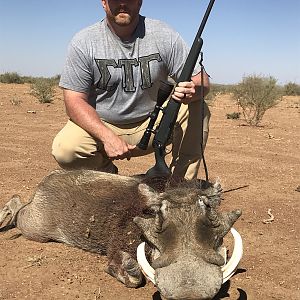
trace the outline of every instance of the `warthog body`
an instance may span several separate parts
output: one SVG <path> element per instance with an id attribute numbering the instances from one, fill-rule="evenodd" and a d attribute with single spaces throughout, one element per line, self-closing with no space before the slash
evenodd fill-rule
<path id="1" fill-rule="evenodd" d="M 137 246 L 145 239 L 147 246 L 147 252 L 155 272 L 155 284 L 162 295 L 168 299 L 210 299 L 219 291 L 223 280 L 221 268 L 225 261 L 218 251 L 224 237 L 240 215 L 239 210 L 228 213 L 220 213 L 216 211 L 220 203 L 220 186 L 201 181 L 184 183 L 179 186 L 166 188 L 162 193 L 156 191 L 137 177 L 128 177 L 92 171 L 56 171 L 47 176 L 39 185 L 29 203 L 22 205 L 18 196 L 14 196 L 6 205 L 0 214 L 0 226 L 10 215 L 10 222 L 5 226 L 15 226 L 20 229 L 23 235 L 29 239 L 41 242 L 57 241 L 108 256 L 107 272 L 129 287 L 137 287 L 142 283 L 144 276 L 135 258 Z"/>

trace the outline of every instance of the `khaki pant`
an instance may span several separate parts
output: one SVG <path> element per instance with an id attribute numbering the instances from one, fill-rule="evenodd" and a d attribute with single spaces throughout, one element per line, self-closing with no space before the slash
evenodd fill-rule
<path id="1" fill-rule="evenodd" d="M 172 141 L 172 149 L 166 159 L 170 161 L 170 168 L 173 176 L 189 179 L 197 178 L 200 162 L 202 157 L 201 152 L 201 117 L 202 111 L 201 102 L 197 101 L 187 105 L 181 105 L 180 109 L 174 129 Z M 52 154 L 61 167 L 65 169 L 77 169 L 82 168 L 100 170 L 114 173 L 115 167 L 107 157 L 103 149 L 103 144 L 95 139 L 76 124 L 69 120 L 62 130 L 58 133 L 53 142 L 52 149 Z M 120 125 L 116 126 L 105 122 L 103 123 L 128 143 L 134 145 L 138 144 L 144 133 L 149 123 L 149 118 L 142 122 L 126 125 Z M 205 147 L 208 137 L 210 113 L 206 103 L 204 103 L 203 140 L 203 148 Z M 137 149 L 133 151 L 133 156 L 141 156 L 153 152 L 152 144 L 153 138 L 152 134 L 147 151 Z M 162 113 L 155 123 L 159 124 Z"/>

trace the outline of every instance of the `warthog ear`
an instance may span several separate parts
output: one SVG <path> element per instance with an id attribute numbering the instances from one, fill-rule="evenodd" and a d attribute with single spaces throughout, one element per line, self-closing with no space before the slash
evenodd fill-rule
<path id="1" fill-rule="evenodd" d="M 162 200 L 164 193 L 159 193 L 149 186 L 143 183 L 142 183 L 138 185 L 138 189 L 141 194 L 147 198 L 147 204 L 149 207 L 153 207 L 158 206 L 157 209 L 159 210 Z"/>
<path id="2" fill-rule="evenodd" d="M 213 186 L 215 194 L 220 194 L 222 191 L 221 181 L 220 178 L 217 178 L 216 181 Z"/>

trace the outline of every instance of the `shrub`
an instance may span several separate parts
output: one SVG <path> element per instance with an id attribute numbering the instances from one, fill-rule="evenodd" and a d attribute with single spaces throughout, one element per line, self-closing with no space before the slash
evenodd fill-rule
<path id="1" fill-rule="evenodd" d="M 26 83 L 33 84 L 36 80 L 36 78 L 31 76 L 22 76 L 22 78 L 25 84 Z"/>
<path id="2" fill-rule="evenodd" d="M 238 112 L 232 112 L 234 113 L 230 113 L 226 114 L 226 118 L 229 119 L 234 119 L 232 120 L 240 119 L 240 114 L 242 113 Z"/>
<path id="3" fill-rule="evenodd" d="M 61 77 L 58 73 L 58 75 L 56 75 L 50 78 L 50 80 L 52 80 L 54 85 L 58 85 L 60 80 L 60 76 Z"/>
<path id="4" fill-rule="evenodd" d="M 9 83 L 7 84 L 14 83 L 21 84 L 26 83 L 33 84 L 38 80 L 47 80 L 43 77 L 23 76 L 19 75 L 17 72 L 5 72 L 7 73 L 0 74 L 0 82 L 3 83 Z M 60 79 L 60 75 L 59 74 L 49 78 L 46 79 L 53 82 L 53 85 L 58 85 Z"/>
<path id="5" fill-rule="evenodd" d="M 12 105 L 16 106 L 20 106 L 22 102 L 22 100 L 18 98 L 17 97 L 15 94 L 14 96 L 10 101 Z"/>
<path id="6" fill-rule="evenodd" d="M 284 88 L 284 94 L 288 96 L 299 96 L 300 94 L 300 85 L 297 84 L 292 82 L 287 83 L 283 88 Z"/>
<path id="7" fill-rule="evenodd" d="M 0 75 L 0 81 L 1 83 L 5 83 L 12 84 L 10 83 L 23 84 L 24 82 L 24 81 L 20 75 L 16 72 L 7 72 L 5 73 Z"/>
<path id="8" fill-rule="evenodd" d="M 31 94 L 36 97 L 39 101 L 41 103 L 50 103 L 54 100 L 55 92 L 55 83 L 53 80 L 45 78 L 40 78 L 33 81 L 35 82 L 31 84 Z"/>
<path id="9" fill-rule="evenodd" d="M 210 101 L 214 101 L 216 97 L 223 94 L 230 93 L 232 89 L 232 85 L 216 84 L 211 84 L 210 87 L 210 91 L 206 97 L 205 96 L 205 100 Z"/>
<path id="10" fill-rule="evenodd" d="M 241 107 L 244 118 L 247 123 L 253 126 L 258 126 L 262 119 L 266 111 L 277 104 L 282 98 L 282 93 L 279 88 L 276 84 L 277 80 L 271 76 L 267 77 L 252 75 L 243 78 L 242 82 L 239 83 L 233 90 L 233 97 L 237 104 Z"/>

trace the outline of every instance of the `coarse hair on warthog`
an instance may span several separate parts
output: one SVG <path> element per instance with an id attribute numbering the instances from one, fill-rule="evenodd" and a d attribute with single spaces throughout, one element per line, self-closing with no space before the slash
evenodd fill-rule
<path id="1" fill-rule="evenodd" d="M 40 242 L 55 241 L 62 242 L 92 252 L 108 256 L 107 272 L 129 287 L 138 287 L 144 282 L 143 272 L 136 258 L 136 249 L 141 242 L 146 242 L 146 255 L 150 261 L 154 271 L 153 280 L 161 295 L 168 299 L 211 299 L 218 292 L 222 284 L 224 259 L 219 252 L 224 237 L 241 214 L 239 210 L 226 213 L 220 212 L 221 187 L 219 183 L 214 184 L 202 180 L 188 181 L 177 184 L 168 184 L 157 185 L 157 182 L 146 181 L 140 177 L 129 177 L 88 170 L 65 171 L 59 170 L 51 173 L 44 178 L 27 204 L 22 204 L 19 196 L 14 195 L 0 213 L 0 224 L 2 231 L 16 226 L 26 238 Z"/>

